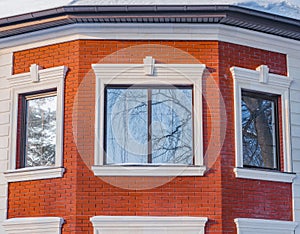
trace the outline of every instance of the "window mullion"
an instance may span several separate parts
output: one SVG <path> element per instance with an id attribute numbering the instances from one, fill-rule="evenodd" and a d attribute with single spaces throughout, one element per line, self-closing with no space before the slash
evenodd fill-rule
<path id="1" fill-rule="evenodd" d="M 148 127 L 147 125 L 148 129 L 148 163 L 152 163 L 152 89 L 150 88 L 149 87 L 147 91 L 148 107 L 148 121 L 147 119 Z"/>

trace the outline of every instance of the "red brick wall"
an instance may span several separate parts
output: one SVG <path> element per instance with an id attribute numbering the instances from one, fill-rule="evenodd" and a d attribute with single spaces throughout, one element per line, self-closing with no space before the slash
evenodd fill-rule
<path id="1" fill-rule="evenodd" d="M 99 215 L 114 215 L 189 216 L 210 216 L 209 229 L 213 233 L 217 233 L 221 231 L 221 188 L 220 165 L 218 161 L 214 166 L 215 174 L 211 173 L 206 177 L 202 178 L 188 177 L 176 178 L 167 183 L 157 187 L 164 178 L 133 178 L 129 177 L 119 178 L 95 178 L 90 170 L 88 170 L 93 163 L 93 143 L 88 139 L 93 139 L 94 133 L 94 78 L 93 73 L 89 73 L 93 63 L 142 63 L 144 57 L 150 55 L 154 57 L 157 63 L 196 63 L 200 61 L 213 67 L 212 77 L 217 75 L 217 52 L 218 46 L 217 42 L 146 42 L 125 42 L 121 43 L 116 41 L 81 41 L 80 52 L 80 80 L 82 80 L 79 93 L 78 104 L 78 119 L 80 124 L 84 123 L 84 127 L 80 127 L 77 133 L 79 149 L 82 156 L 82 161 L 78 165 L 78 172 L 80 176 L 78 178 L 78 196 L 82 198 L 78 200 L 77 206 L 83 216 L 78 216 L 78 229 L 91 232 L 91 225 L 87 221 L 90 216 Z M 134 184 L 138 189 L 140 184 L 147 185 L 151 189 L 143 190 L 126 190 L 123 188 Z M 195 57 L 194 58 L 187 54 L 187 51 Z M 108 182 L 120 186 L 112 186 Z M 87 204 L 86 200 L 92 201 Z"/>
<path id="2" fill-rule="evenodd" d="M 63 217 L 66 221 L 62 233 L 92 233 L 92 227 L 89 218 L 95 215 L 141 215 L 174 216 L 203 216 L 209 218 L 207 233 L 231 233 L 236 229 L 232 219 L 239 217 L 273 218 L 291 221 L 292 210 L 291 203 L 291 186 L 287 184 L 248 180 L 235 179 L 233 172 L 235 156 L 234 152 L 233 95 L 232 79 L 229 69 L 232 65 L 253 69 L 262 64 L 268 65 L 273 73 L 286 74 L 286 55 L 221 42 L 171 41 L 160 42 L 156 41 L 86 41 L 82 40 L 17 52 L 14 55 L 14 73 L 28 72 L 30 64 L 36 63 L 45 68 L 63 65 L 70 67 L 66 79 L 65 105 L 64 164 L 66 172 L 63 178 L 59 179 L 14 183 L 9 184 L 9 217 L 44 216 L 50 215 Z M 204 177 L 177 177 L 161 183 L 165 178 L 134 178 L 130 177 L 96 178 L 92 173 L 94 142 L 95 79 L 91 69 L 92 63 L 142 63 L 142 59 L 149 54 L 160 63 L 204 63 L 208 68 L 203 79 L 204 111 L 203 109 L 204 143 L 205 152 L 209 152 L 205 159 L 210 169 Z M 226 110 L 225 114 L 219 109 L 222 107 L 221 96 L 225 102 Z M 146 185 L 150 188 L 144 190 L 137 189 Z M 279 190 L 283 191 L 279 199 L 277 195 Z M 223 132 L 225 137 L 224 144 L 221 138 Z M 223 146 L 219 149 L 218 142 Z M 131 189 L 124 189 L 127 185 Z"/>
<path id="3" fill-rule="evenodd" d="M 236 179 L 233 170 L 235 165 L 234 148 L 234 130 L 233 85 L 229 68 L 233 66 L 237 66 L 254 70 L 260 65 L 268 65 L 271 73 L 283 75 L 287 75 L 287 70 L 286 55 L 247 47 L 228 43 L 221 42 L 219 47 L 220 75 L 222 94 L 225 100 L 227 109 L 227 133 L 222 152 L 222 209 L 223 229 L 224 233 L 230 233 L 235 230 L 234 218 L 259 218 L 285 220 L 292 220 L 292 190 L 289 184 L 264 181 L 260 181 L 241 179 Z M 283 156 L 281 151 L 281 163 Z M 282 145 L 282 134 L 281 136 L 281 147 Z"/>
<path id="4" fill-rule="evenodd" d="M 40 180 L 16 183 L 9 183 L 8 218 L 16 217 L 37 216 L 57 216 L 62 217 L 68 221 L 63 227 L 63 233 L 74 233 L 76 226 L 76 185 L 77 173 L 76 169 L 78 160 L 76 146 L 73 140 L 72 121 L 73 100 L 78 86 L 78 72 L 79 42 L 77 41 L 44 47 L 18 52 L 14 54 L 14 74 L 18 73 L 29 72 L 29 66 L 34 63 L 38 64 L 44 68 L 48 68 L 65 65 L 69 67 L 66 82 L 64 124 L 64 164 L 66 172 L 63 178 L 59 179 Z"/>

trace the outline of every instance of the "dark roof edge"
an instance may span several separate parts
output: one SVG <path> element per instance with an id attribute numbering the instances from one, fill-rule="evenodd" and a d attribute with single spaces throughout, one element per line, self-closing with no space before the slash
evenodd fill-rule
<path id="1" fill-rule="evenodd" d="M 281 22 L 283 23 L 294 24 L 300 27 L 300 20 L 270 13 L 233 5 L 113 5 L 115 6 L 106 5 L 100 6 L 91 5 L 69 6 L 65 6 L 44 10 L 2 18 L 0 18 L 0 26 L 10 24 L 14 24 L 31 21 L 42 18 L 50 18 L 56 16 L 68 14 L 72 14 L 101 13 L 118 13 L 124 15 L 129 15 L 133 13 L 143 12 L 144 13 L 155 13 L 157 14 L 169 12 L 170 13 L 187 13 L 185 14 L 193 13 L 198 11 L 217 12 L 223 12 L 221 11 L 241 13 Z"/>
<path id="2" fill-rule="evenodd" d="M 256 10 L 246 8 L 232 5 L 116 5 L 112 6 L 106 5 L 103 6 L 84 5 L 80 6 L 64 6 L 35 12 L 3 18 L 0 19 L 0 38 L 16 35 L 21 33 L 30 32 L 30 29 L 26 30 L 17 30 L 15 29 L 19 24 L 21 29 L 23 23 L 40 24 L 39 20 L 51 19 L 62 16 L 70 16 L 74 18 L 87 17 L 107 17 L 112 20 L 120 18 L 141 17 L 169 17 L 178 18 L 191 16 L 200 18 L 205 16 L 209 18 L 218 17 L 221 19 L 218 23 L 269 33 L 293 39 L 300 40 L 300 20 Z M 55 26 L 74 23 L 77 20 L 60 19 L 59 23 Z M 44 25 L 39 27 L 39 29 L 54 27 L 56 24 L 45 23 Z M 270 32 L 259 29 L 259 26 L 268 27 Z M 6 30 L 6 26 L 17 26 L 13 29 Z M 274 29 L 279 33 L 273 33 Z M 1 31 L 1 26 L 3 30 Z"/>

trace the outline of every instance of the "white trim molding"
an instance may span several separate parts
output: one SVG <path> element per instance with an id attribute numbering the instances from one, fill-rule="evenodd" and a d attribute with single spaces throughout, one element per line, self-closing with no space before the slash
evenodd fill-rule
<path id="1" fill-rule="evenodd" d="M 7 234 L 42 234 L 40 233 L 47 234 L 61 234 L 62 224 L 63 226 L 64 220 L 65 219 L 58 217 L 34 217 L 30 218 L 13 218 L 5 220 L 2 225 Z"/>
<path id="2" fill-rule="evenodd" d="M 137 216 L 95 216 L 90 219 L 93 225 L 95 234 L 135 234 L 141 233 L 148 234 L 156 233 L 157 234 L 165 234 L 169 233 L 176 234 L 205 234 L 205 226 L 209 218 L 203 217 L 171 217 Z"/>
<path id="3" fill-rule="evenodd" d="M 263 234 L 294 234 L 295 228 L 296 228 L 298 224 L 296 222 L 288 221 L 271 220 L 259 219 L 241 218 L 237 218 L 233 221 L 235 221 L 237 228 L 237 234 L 258 234 L 256 233 Z"/>
<path id="4" fill-rule="evenodd" d="M 296 174 L 292 173 L 286 173 L 277 171 L 263 170 L 258 169 L 238 168 L 234 168 L 234 172 L 237 178 L 241 178 L 259 180 L 272 181 L 279 182 L 292 183 L 295 178 L 296 178 Z"/>
<path id="5" fill-rule="evenodd" d="M 79 40 L 87 40 L 91 39 L 96 40 L 183 40 L 187 41 L 202 40 L 223 41 L 273 51 L 284 53 L 293 53 L 297 55 L 298 51 L 294 49 L 299 47 L 300 42 L 295 40 L 255 31 L 227 25 L 213 24 L 183 24 L 173 23 L 159 24 L 151 23 L 147 24 L 141 23 L 104 23 L 82 24 L 79 23 L 41 30 L 0 39 L 0 48 L 5 53 L 9 51 L 17 51 L 70 41 Z"/>
<path id="6" fill-rule="evenodd" d="M 93 166 L 92 169 L 95 175 L 100 176 L 128 176 L 164 176 L 168 177 L 169 176 L 203 176 L 206 170 L 205 166 L 184 166 L 172 165 L 164 166 L 166 165 L 148 166 L 125 166 L 119 165 L 121 166 Z"/>
<path id="7" fill-rule="evenodd" d="M 7 180 L 10 182 L 41 179 L 62 177 L 64 171 L 63 167 L 63 130 L 64 108 L 64 81 L 68 68 L 65 66 L 43 69 L 34 63 L 30 68 L 30 72 L 10 76 L 7 79 L 9 83 L 12 94 L 11 103 L 12 103 L 11 114 L 11 133 L 10 131 L 11 138 L 9 147 L 10 149 L 8 171 L 4 174 Z M 47 167 L 34 167 L 18 169 L 16 168 L 17 146 L 17 134 L 19 99 L 19 95 L 28 93 L 41 91 L 50 89 L 56 89 L 57 96 L 56 119 L 56 152 L 55 165 Z"/>
<path id="8" fill-rule="evenodd" d="M 242 130 L 241 115 L 242 117 L 241 108 L 242 89 L 279 95 L 281 98 L 282 133 L 283 141 L 284 172 L 292 172 L 291 142 L 290 125 L 289 112 L 290 114 L 290 98 L 289 96 L 292 79 L 286 76 L 283 76 L 270 73 L 268 67 L 263 65 L 254 70 L 237 67 L 233 67 L 230 69 L 233 77 L 234 85 L 234 98 L 235 120 L 235 137 L 236 167 L 235 172 L 237 178 L 243 178 L 269 180 L 281 181 L 280 178 L 282 178 L 282 182 L 286 182 L 286 179 L 289 177 L 288 181 L 294 177 L 291 175 L 284 175 L 280 176 L 276 175 L 270 171 L 270 176 L 264 176 L 265 172 L 260 172 L 255 169 L 247 169 L 241 168 L 243 165 Z M 258 178 L 260 174 L 262 177 Z"/>
<path id="9" fill-rule="evenodd" d="M 25 181 L 34 180 L 47 179 L 54 178 L 58 178 L 62 177 L 65 170 L 63 167 L 58 168 L 54 167 L 35 167 L 31 168 L 23 168 L 15 170 L 10 170 L 5 172 L 4 174 L 7 181 L 8 182 Z"/>
<path id="10" fill-rule="evenodd" d="M 133 175 L 146 176 L 166 176 L 189 175 L 202 176 L 206 169 L 203 163 L 203 141 L 202 118 L 202 77 L 206 66 L 202 64 L 154 64 L 155 60 L 150 56 L 146 62 L 150 59 L 150 71 L 145 73 L 145 69 L 148 69 L 149 64 L 93 64 L 92 67 L 96 76 L 96 90 L 95 145 L 95 160 L 93 169 L 95 176 L 122 176 L 128 172 L 127 176 Z M 194 165 L 190 166 L 185 165 L 182 167 L 171 168 L 156 166 L 156 167 L 144 165 L 125 168 L 125 165 L 120 165 L 119 168 L 107 167 L 104 163 L 104 146 L 103 148 L 104 136 L 103 132 L 98 129 L 104 129 L 104 106 L 105 94 L 104 89 L 107 84 L 128 85 L 193 85 L 193 133 Z"/>

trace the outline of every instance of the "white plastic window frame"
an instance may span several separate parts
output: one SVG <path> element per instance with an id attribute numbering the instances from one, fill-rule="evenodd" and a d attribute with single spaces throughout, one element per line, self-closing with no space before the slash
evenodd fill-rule
<path id="1" fill-rule="evenodd" d="M 237 218 L 233 221 L 235 221 L 237 229 L 237 234 L 258 234 L 256 233 L 263 234 L 294 234 L 295 232 L 295 228 L 299 225 L 295 222 L 290 221 L 272 220 L 259 219 L 243 218 Z"/>
<path id="2" fill-rule="evenodd" d="M 28 217 L 24 218 L 13 218 L 5 220 L 2 225 L 7 234 L 42 234 L 40 233 L 49 234 L 61 234 L 62 232 L 62 226 L 64 222 L 64 219 L 59 217 Z"/>
<path id="3" fill-rule="evenodd" d="M 144 64 L 94 64 L 92 65 L 96 78 L 95 125 L 95 152 L 94 165 L 92 168 L 95 176 L 203 176 L 206 169 L 203 163 L 203 143 L 202 120 L 202 76 L 206 66 L 202 64 L 153 64 L 152 68 Z M 136 165 L 132 166 L 128 165 L 104 165 L 104 149 L 103 144 L 105 135 L 103 131 L 104 127 L 104 108 L 105 94 L 104 90 L 107 85 L 131 85 L 135 85 L 139 84 L 144 85 L 157 85 L 162 84 L 167 85 L 193 85 L 193 133 L 194 165 L 145 165 Z"/>
<path id="4" fill-rule="evenodd" d="M 252 70 L 238 67 L 233 67 L 230 69 L 233 77 L 234 87 L 234 99 L 235 121 L 235 137 L 236 167 L 234 168 L 234 172 L 237 178 L 241 178 L 250 179 L 271 181 L 292 183 L 295 176 L 292 172 L 291 148 L 290 144 L 291 140 L 290 131 L 290 121 L 289 117 L 290 113 L 289 89 L 292 81 L 289 77 L 269 73 L 268 67 L 264 65 L 260 65 L 256 70 Z M 281 100 L 281 114 L 281 125 L 283 140 L 283 157 L 284 159 L 283 172 L 256 168 L 243 168 L 243 161 L 242 120 L 241 106 L 242 90 L 245 90 L 253 92 L 260 92 L 273 94 L 279 96 Z"/>
<path id="5" fill-rule="evenodd" d="M 4 174 L 8 182 L 12 182 L 34 180 L 54 178 L 62 177 L 64 172 L 63 163 L 63 130 L 64 108 L 64 79 L 68 68 L 65 66 L 56 67 L 42 70 L 38 65 L 34 64 L 30 68 L 31 72 L 14 75 L 8 78 L 12 94 L 11 122 L 12 123 L 11 130 L 11 138 L 9 148 L 10 151 L 8 165 L 8 169 Z M 51 166 L 40 166 L 34 167 L 16 168 L 17 148 L 18 115 L 19 101 L 19 96 L 27 93 L 36 92 L 42 93 L 44 91 L 50 90 L 52 89 L 56 89 L 57 100 L 56 121 L 56 148 L 55 165 Z"/>
<path id="6" fill-rule="evenodd" d="M 164 216 L 166 217 L 148 216 L 95 216 L 90 219 L 91 223 L 92 222 L 95 234 L 101 233 L 102 234 L 111 234 L 144 233 L 169 234 L 167 233 L 178 234 L 184 233 L 187 234 L 205 234 L 205 226 L 209 218 L 203 217 L 172 217 Z"/>

